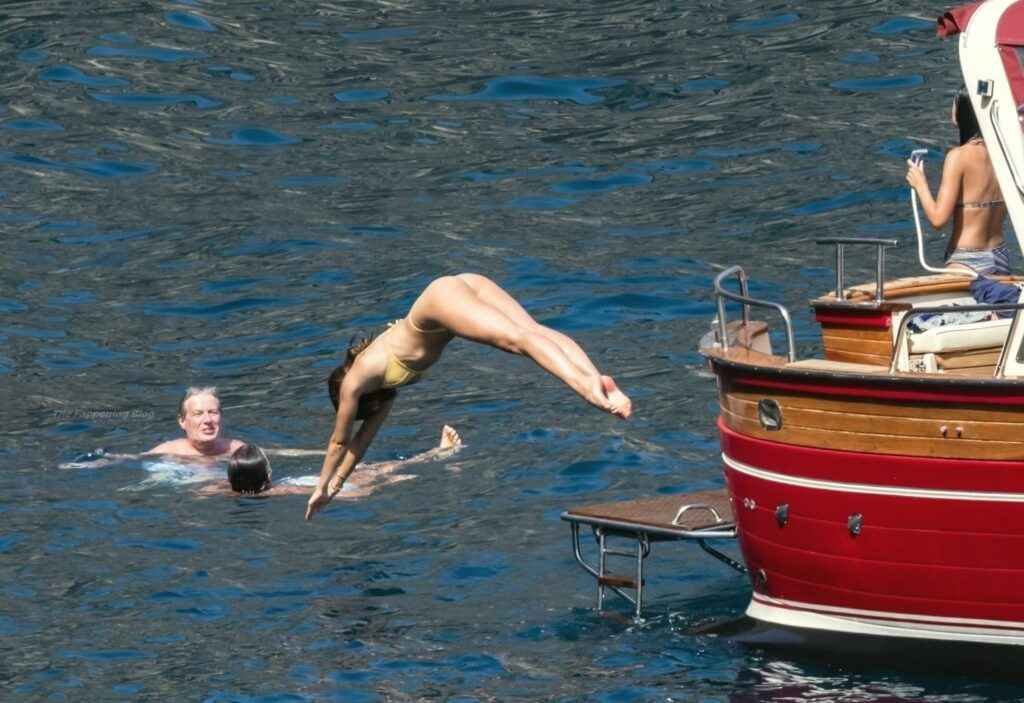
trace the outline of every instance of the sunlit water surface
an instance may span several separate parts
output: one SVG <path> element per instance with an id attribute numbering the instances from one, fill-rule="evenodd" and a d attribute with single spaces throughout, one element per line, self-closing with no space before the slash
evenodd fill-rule
<path id="1" fill-rule="evenodd" d="M 912 147 L 930 146 L 932 176 L 952 135 L 946 106 L 958 82 L 954 42 L 938 43 L 930 27 L 944 4 L 861 0 L 785 4 L 755 0 L 676 2 L 143 2 L 6 2 L 0 10 L 0 222 L 5 246 L 0 284 L 0 594 L 0 688 L 3 700 L 404 701 L 981 701 L 1018 699 L 1018 689 L 966 671 L 906 672 L 898 660 L 867 666 L 746 646 L 693 629 L 743 613 L 747 581 L 688 545 L 655 545 L 646 620 L 635 624 L 615 600 L 607 617 L 593 612 L 593 583 L 574 563 L 561 510 L 584 503 L 721 487 L 715 428 L 715 388 L 694 348 L 714 312 L 708 286 L 717 266 L 742 263 L 754 277 L 753 292 L 796 310 L 801 353 L 817 350 L 805 302 L 831 285 L 830 256 L 812 243 L 828 235 L 887 236 L 911 243 L 903 160 Z M 494 277 L 544 322 L 575 336 L 633 397 L 637 415 L 625 424 L 594 411 L 526 360 L 457 342 L 425 382 L 404 391 L 368 459 L 389 460 L 431 447 L 443 422 L 456 426 L 468 444 L 454 459 L 417 466 L 417 478 L 385 487 L 366 499 L 336 503 L 311 523 L 302 522 L 304 498 L 203 498 L 181 477 L 129 460 L 101 470 L 56 468 L 90 449 L 135 452 L 177 435 L 175 407 L 185 385 L 218 384 L 231 433 L 267 446 L 315 448 L 324 444 L 331 421 L 322 381 L 352 335 L 398 318 L 431 278 L 468 269 Z M 276 461 L 278 477 L 316 473 L 315 458 Z M 892 272 L 914 271 L 907 246 L 890 258 Z M 853 256 L 851 278 L 871 278 L 874 261 Z"/>

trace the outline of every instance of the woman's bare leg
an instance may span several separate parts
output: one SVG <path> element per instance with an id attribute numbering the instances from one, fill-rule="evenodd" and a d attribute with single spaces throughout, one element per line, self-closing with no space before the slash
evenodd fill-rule
<path id="1" fill-rule="evenodd" d="M 589 375 L 599 375 L 598 370 L 578 343 L 570 337 L 558 331 L 539 323 L 508 293 L 493 281 L 479 274 L 466 273 L 455 276 L 469 285 L 484 303 L 494 306 L 511 320 L 525 328 L 531 328 L 558 344 L 569 359 L 585 373 Z"/>
<path id="2" fill-rule="evenodd" d="M 609 396 L 602 378 L 596 369 L 581 369 L 559 344 L 537 330 L 538 325 L 534 322 L 528 326 L 520 325 L 497 307 L 485 302 L 466 281 L 458 277 L 444 277 L 431 283 L 415 305 L 420 319 L 436 322 L 458 336 L 512 353 L 528 356 L 543 368 L 561 380 L 588 402 L 608 412 L 626 417 L 630 414 L 629 399 L 618 390 L 614 403 Z"/>
<path id="3" fill-rule="evenodd" d="M 581 346 L 573 339 L 567 335 L 537 322 L 519 302 L 492 280 L 479 274 L 465 273 L 455 277 L 466 282 L 477 294 L 483 302 L 493 305 L 513 321 L 524 327 L 530 328 L 547 337 L 557 344 L 573 363 L 589 376 L 599 375 L 604 392 L 614 406 L 625 411 L 625 417 L 631 413 L 631 402 L 610 376 L 601 375 Z"/>

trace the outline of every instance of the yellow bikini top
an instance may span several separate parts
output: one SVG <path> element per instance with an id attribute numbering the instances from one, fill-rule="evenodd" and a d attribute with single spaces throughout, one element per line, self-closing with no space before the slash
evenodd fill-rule
<path id="1" fill-rule="evenodd" d="M 422 377 L 424 372 L 415 370 L 411 368 L 395 356 L 389 349 L 387 363 L 384 375 L 384 381 L 381 388 L 388 389 L 395 388 L 406 385 L 410 385 L 419 381 Z"/>
<path id="2" fill-rule="evenodd" d="M 413 369 L 395 355 L 388 344 L 388 358 L 382 388 L 389 389 L 412 384 L 418 382 L 426 372 Z M 423 329 L 416 325 L 410 318 L 405 317 L 407 324 L 414 330 L 423 334 L 429 334 L 448 331 L 444 328 Z M 388 324 L 388 329 L 399 323 L 401 318 Z"/>

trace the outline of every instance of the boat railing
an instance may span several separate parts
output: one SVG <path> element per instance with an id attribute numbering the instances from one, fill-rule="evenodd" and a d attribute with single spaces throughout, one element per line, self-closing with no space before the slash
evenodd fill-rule
<path id="1" fill-rule="evenodd" d="M 746 273 L 741 266 L 734 265 L 719 273 L 714 280 L 714 287 L 718 312 L 719 342 L 723 351 L 728 351 L 729 346 L 725 303 L 726 299 L 741 303 L 742 311 L 743 329 L 750 329 L 750 306 L 775 309 L 782 318 L 785 324 L 786 339 L 788 347 L 787 356 L 790 362 L 796 362 L 795 343 L 791 316 L 789 312 L 782 304 L 758 299 L 749 296 Z M 739 282 L 740 294 L 727 290 L 723 286 L 723 281 L 735 275 Z"/>
<path id="2" fill-rule="evenodd" d="M 905 347 L 909 353 L 908 327 L 911 320 L 921 315 L 928 314 L 986 312 L 1014 312 L 1011 323 L 999 355 L 993 375 L 994 378 L 1004 378 L 1008 366 L 1013 366 L 1015 371 L 1022 371 L 1021 365 L 1016 362 L 1024 331 L 1021 312 L 1024 308 L 1024 302 L 1012 303 L 964 305 L 951 306 L 947 305 L 923 306 L 915 307 L 901 316 L 893 345 L 893 353 L 889 373 L 894 375 L 899 369 L 900 361 L 903 356 L 902 351 Z"/>
<path id="3" fill-rule="evenodd" d="M 884 297 L 885 249 L 898 246 L 897 240 L 872 238 L 838 238 L 826 238 L 815 240 L 818 245 L 834 245 L 836 249 L 836 258 L 835 273 L 836 277 L 835 294 L 837 300 L 845 300 L 844 282 L 845 274 L 844 247 L 851 245 L 870 245 L 876 247 L 876 279 L 875 302 L 880 303 Z"/>

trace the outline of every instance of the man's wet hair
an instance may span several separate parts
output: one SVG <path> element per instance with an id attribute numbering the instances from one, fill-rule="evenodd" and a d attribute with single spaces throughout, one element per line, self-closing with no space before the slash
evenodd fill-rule
<path id="1" fill-rule="evenodd" d="M 241 446 L 233 452 L 230 458 L 227 473 L 229 482 L 232 490 L 239 493 L 255 495 L 267 490 L 271 485 L 271 474 L 270 463 L 264 451 L 256 445 L 247 443 Z"/>
<path id="2" fill-rule="evenodd" d="M 186 403 L 191 398 L 200 395 L 212 395 L 219 403 L 220 400 L 217 388 L 213 386 L 207 387 L 189 387 L 186 391 L 179 405 L 178 418 L 184 419 L 186 412 Z"/>

